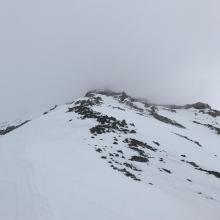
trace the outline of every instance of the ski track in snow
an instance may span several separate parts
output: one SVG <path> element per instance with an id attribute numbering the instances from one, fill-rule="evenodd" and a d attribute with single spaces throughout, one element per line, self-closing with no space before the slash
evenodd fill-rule
<path id="1" fill-rule="evenodd" d="M 40 194 L 34 182 L 33 175 L 33 168 L 29 162 L 23 158 L 25 153 L 21 149 L 17 149 L 15 144 L 11 149 L 7 149 L 6 150 L 4 146 L 0 146 L 0 199 L 0 219 L 7 220 L 22 220 L 26 219 L 33 220 L 51 220 L 51 215 L 46 200 Z"/>

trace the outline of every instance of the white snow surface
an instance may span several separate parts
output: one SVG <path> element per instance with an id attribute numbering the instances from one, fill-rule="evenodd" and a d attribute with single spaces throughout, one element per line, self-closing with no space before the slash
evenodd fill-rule
<path id="1" fill-rule="evenodd" d="M 134 122 L 136 133 L 129 134 L 108 132 L 94 136 L 89 130 L 99 123 L 93 118 L 81 119 L 79 114 L 75 112 L 67 112 L 69 108 L 75 106 L 76 102 L 59 106 L 50 112 L 35 119 L 5 135 L 0 136 L 0 220 L 70 220 L 74 219 L 81 220 L 147 220 L 197 220 L 220 220 L 220 178 L 197 169 L 182 160 L 194 162 L 206 170 L 220 172 L 220 136 L 214 131 L 202 125 L 193 123 L 193 119 L 203 123 L 211 124 L 220 127 L 220 117 L 215 117 L 202 113 L 195 109 L 177 109 L 176 112 L 172 112 L 161 106 L 157 106 L 159 114 L 176 121 L 186 127 L 185 129 L 161 122 L 150 115 L 149 111 L 150 107 L 146 107 L 141 103 L 136 103 L 137 107 L 145 109 L 141 112 L 119 101 L 113 97 L 97 94 L 93 96 L 102 98 L 102 103 L 91 107 L 95 111 L 105 115 L 112 116 L 120 120 L 126 119 L 127 124 Z M 123 151 L 124 157 L 114 156 L 112 160 L 114 165 L 123 168 L 123 162 L 131 163 L 130 158 L 135 152 L 122 141 L 126 138 L 134 138 L 147 144 L 157 149 L 157 151 L 144 150 L 149 156 L 149 161 L 145 163 L 135 161 L 131 162 L 139 171 L 129 170 L 142 181 L 136 181 L 111 167 L 109 154 L 114 154 L 118 151 Z M 200 143 L 202 147 L 198 147 L 195 143 L 173 133 L 179 134 Z M 117 137 L 118 144 L 113 144 L 113 137 Z M 167 169 L 172 173 L 164 172 L 160 169 Z M 101 153 L 97 152 L 98 147 L 102 149 Z M 78 100 L 89 100 L 86 97 Z"/>

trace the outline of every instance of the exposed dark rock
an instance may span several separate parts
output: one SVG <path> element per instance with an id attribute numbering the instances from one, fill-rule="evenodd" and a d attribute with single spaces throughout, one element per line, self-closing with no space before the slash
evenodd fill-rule
<path id="1" fill-rule="evenodd" d="M 92 106 L 97 105 L 101 105 L 103 101 L 101 97 L 90 97 L 89 99 L 85 100 L 80 100 L 75 102 L 75 106 L 68 109 L 68 112 L 75 112 L 83 116 L 83 119 L 88 118 L 96 118 L 97 116 L 97 112 L 93 111 L 91 108 Z"/>
<path id="2" fill-rule="evenodd" d="M 211 109 L 210 105 L 209 105 L 206 103 L 199 102 L 192 104 L 188 104 L 183 107 L 186 109 L 193 108 L 201 110 L 199 109 Z"/>
<path id="3" fill-rule="evenodd" d="M 172 173 L 170 170 L 163 168 L 162 169 L 162 170 L 170 174 Z"/>
<path id="4" fill-rule="evenodd" d="M 206 199 L 213 200 L 214 200 L 214 198 L 210 196 L 208 196 L 201 192 L 195 192 L 199 195 L 203 195 Z"/>
<path id="5" fill-rule="evenodd" d="M 88 92 L 87 92 L 85 96 L 88 97 L 93 97 L 96 93 L 96 95 L 99 94 L 107 96 L 110 96 L 124 103 L 128 101 L 131 102 L 139 102 L 145 104 L 147 107 L 148 105 L 148 104 L 146 100 L 141 98 L 136 98 L 132 97 L 123 91 L 121 92 L 115 92 L 109 89 L 103 89 L 99 90 L 92 90 Z"/>
<path id="6" fill-rule="evenodd" d="M 198 112 L 205 114 L 207 114 L 213 117 L 219 117 L 220 115 L 220 111 L 216 110 L 211 108 L 211 106 L 205 103 L 200 102 L 196 102 L 198 103 L 190 104 L 183 106 L 185 109 L 193 108 L 201 111 Z"/>
<path id="7" fill-rule="evenodd" d="M 95 150 L 98 152 L 101 153 L 102 151 L 103 150 L 99 148 Z"/>
<path id="8" fill-rule="evenodd" d="M 107 89 L 102 89 L 104 90 L 92 90 L 86 93 L 85 96 L 86 97 L 93 97 L 95 93 L 96 94 L 99 94 L 107 96 L 111 96 L 113 97 L 118 96 L 122 93 L 120 92 L 115 92 L 111 90 Z"/>
<path id="9" fill-rule="evenodd" d="M 137 169 L 133 164 L 129 163 L 127 163 L 125 162 L 124 164 L 126 167 L 131 169 L 132 170 L 141 172 L 140 171 L 142 170 Z"/>
<path id="10" fill-rule="evenodd" d="M 44 112 L 43 115 L 46 115 L 50 112 L 54 110 L 59 106 L 55 105 L 53 108 L 49 109 L 49 111 Z"/>
<path id="11" fill-rule="evenodd" d="M 210 130 L 214 130 L 219 136 L 220 134 L 220 128 L 214 126 L 210 124 L 205 124 L 195 121 L 192 122 L 196 124 L 202 125 L 209 128 Z"/>
<path id="12" fill-rule="evenodd" d="M 158 120 L 164 123 L 168 124 L 173 125 L 180 128 L 185 128 L 184 126 L 180 124 L 175 121 L 163 116 L 158 114 L 157 112 L 157 108 L 154 106 L 152 106 L 150 112 L 153 117 Z"/>
<path id="13" fill-rule="evenodd" d="M 14 125 L 6 127 L 5 129 L 0 130 L 0 135 L 5 135 L 10 132 L 24 125 L 30 121 L 31 120 L 28 120 L 24 122 L 15 126 Z"/>
<path id="14" fill-rule="evenodd" d="M 140 156 L 132 156 L 130 160 L 133 161 L 139 162 L 143 162 L 144 163 L 149 161 L 150 160 L 146 157 Z"/>
<path id="15" fill-rule="evenodd" d="M 164 159 L 162 158 L 159 159 L 160 162 L 164 162 Z"/>
<path id="16" fill-rule="evenodd" d="M 95 126 L 90 129 L 90 132 L 95 135 L 111 132 L 115 133 L 116 131 L 121 132 L 125 134 L 130 133 L 134 133 L 134 131 L 129 129 L 127 124 L 125 120 L 117 120 L 115 117 L 104 115 L 91 109 L 91 106 L 95 105 L 99 105 L 103 102 L 102 101 L 101 97 L 99 97 L 91 96 L 90 99 L 86 100 L 80 100 L 75 103 L 76 106 L 69 108 L 68 112 L 73 112 L 73 111 L 81 115 L 81 119 L 92 118 L 96 120 L 99 124 Z"/>
<path id="17" fill-rule="evenodd" d="M 117 150 L 117 152 L 123 154 L 123 151 L 121 150 Z"/>
<path id="18" fill-rule="evenodd" d="M 199 166 L 194 162 L 186 161 L 187 163 L 191 165 L 195 168 L 199 168 Z"/>
<path id="19" fill-rule="evenodd" d="M 129 148 L 139 153 L 140 156 L 146 157 L 146 155 L 144 151 L 144 150 L 139 149 L 138 147 L 134 147 L 130 146 Z"/>
<path id="20" fill-rule="evenodd" d="M 160 143 L 155 141 L 152 142 L 158 146 L 160 146 Z"/>
<path id="21" fill-rule="evenodd" d="M 220 111 L 216 110 L 212 110 L 214 109 L 210 110 L 206 113 L 213 117 L 220 117 Z"/>
<path id="22" fill-rule="evenodd" d="M 90 129 L 90 132 L 94 134 L 100 134 L 109 132 L 113 132 L 113 133 L 117 131 L 127 134 L 128 133 L 130 133 L 130 129 L 129 131 L 128 126 L 125 120 L 120 121 L 113 117 L 110 117 L 106 115 L 100 115 L 102 114 L 98 115 L 96 119 L 100 124 L 99 124 L 94 127 Z"/>
<path id="23" fill-rule="evenodd" d="M 173 110 L 178 109 L 188 109 L 193 108 L 201 111 L 198 112 L 205 114 L 207 114 L 213 117 L 219 117 L 220 115 L 220 111 L 210 108 L 212 107 L 206 103 L 198 102 L 197 103 L 184 105 L 185 106 L 173 105 L 162 105 L 169 108 Z M 197 115 L 197 113 L 194 114 Z"/>
<path id="24" fill-rule="evenodd" d="M 135 176 L 135 175 L 128 171 L 124 168 L 122 169 L 118 169 L 118 171 L 123 172 L 125 175 L 126 176 L 131 178 L 136 181 L 142 181 L 140 179 Z"/>
<path id="25" fill-rule="evenodd" d="M 81 119 L 92 118 L 97 119 L 99 115 L 100 117 L 101 113 L 93 111 L 92 109 L 88 107 L 83 105 L 78 105 L 80 106 L 75 106 L 71 108 L 69 108 L 68 112 L 73 112 L 73 111 L 79 114 L 80 116 L 81 114 Z"/>
<path id="26" fill-rule="evenodd" d="M 187 140 L 194 143 L 195 144 L 200 147 L 202 147 L 202 145 L 197 141 L 191 139 L 186 136 L 173 132 L 172 133 Z"/>
<path id="27" fill-rule="evenodd" d="M 185 160 L 183 161 L 189 164 L 195 168 L 196 169 L 200 171 L 202 171 L 210 175 L 212 175 L 216 177 L 216 178 L 220 178 L 220 172 L 214 171 L 209 170 L 201 168 L 199 165 L 194 162 L 190 161 L 185 161 Z"/>
<path id="28" fill-rule="evenodd" d="M 110 166 L 113 168 L 113 169 L 123 173 L 124 175 L 131 178 L 136 181 L 142 181 L 138 178 L 133 174 L 124 168 L 120 169 L 113 165 Z"/>
<path id="29" fill-rule="evenodd" d="M 133 98 L 123 92 L 121 93 L 116 93 L 109 90 L 101 91 L 93 91 L 87 93 L 85 99 L 75 102 L 73 107 L 69 108 L 68 112 L 74 112 L 78 114 L 81 119 L 93 119 L 97 123 L 89 130 L 93 134 L 93 138 L 97 137 L 97 135 L 111 132 L 114 137 L 112 140 L 113 145 L 108 146 L 104 149 L 99 148 L 95 148 L 98 153 L 105 152 L 105 156 L 100 155 L 102 159 L 106 159 L 112 168 L 135 180 L 140 181 L 139 177 L 140 173 L 135 173 L 142 171 L 137 168 L 138 162 L 142 163 L 147 163 L 152 157 L 148 152 L 154 156 L 156 155 L 149 151 L 157 152 L 163 152 L 156 148 L 161 144 L 155 141 L 151 142 L 153 147 L 145 143 L 134 138 L 126 138 L 130 136 L 124 134 L 136 134 L 136 129 L 134 123 L 129 123 L 125 120 L 120 120 L 114 117 L 106 115 L 97 111 L 93 110 L 92 106 L 101 105 L 103 104 L 102 95 L 111 96 L 118 101 L 129 108 L 135 110 L 136 114 L 147 116 L 148 110 L 153 118 L 164 123 L 172 125 L 181 128 L 185 128 L 184 126 L 177 122 L 161 115 L 155 105 L 148 105 L 148 104 Z M 193 162 L 182 160 L 183 162 L 187 162 L 196 169 L 217 177 L 220 178 L 220 174 L 215 171 L 210 171 L 202 168 Z M 124 157 L 122 150 L 117 150 L 118 146 L 113 146 L 120 144 L 123 139 L 118 137 L 124 137 L 124 141 L 123 147 L 127 147 L 129 151 L 128 153 L 132 153 L 128 158 L 126 153 Z M 204 105 L 196 103 L 191 107 L 200 110 L 193 112 L 206 111 L 210 110 L 207 105 L 204 110 Z M 173 133 L 176 135 L 194 143 L 201 147 L 200 143 L 187 137 L 177 133 Z M 164 162 L 164 158 L 165 154 L 160 154 L 155 157 L 155 161 Z M 170 174 L 172 173 L 169 169 L 161 168 L 160 171 Z M 125 109 L 108 105 L 109 108 L 117 109 L 121 111 L 125 111 Z M 142 106 L 136 105 L 136 101 L 145 104 Z M 169 111 L 176 112 L 176 110 L 170 107 Z M 185 159 L 186 155 L 181 155 L 181 159 Z M 130 135 L 131 137 L 135 137 L 135 135 Z M 190 182 L 192 180 L 188 179 L 186 180 Z M 169 156 L 168 152 L 165 156 Z M 163 167 L 163 163 L 159 164 Z M 138 164 L 143 165 L 145 164 Z"/>
<path id="30" fill-rule="evenodd" d="M 50 111 L 56 110 L 55 109 L 59 106 L 56 105 L 49 110 Z"/>
<path id="31" fill-rule="evenodd" d="M 155 152 L 157 151 L 157 149 L 149 145 L 148 144 L 141 141 L 137 140 L 133 138 L 127 138 L 122 142 L 127 143 L 128 143 L 128 146 L 133 147 L 140 147 L 148 149 Z"/>

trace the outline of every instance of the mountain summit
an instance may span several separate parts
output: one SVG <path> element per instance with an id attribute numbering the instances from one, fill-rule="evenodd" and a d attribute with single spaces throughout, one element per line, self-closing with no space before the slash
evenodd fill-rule
<path id="1" fill-rule="evenodd" d="M 220 112 L 211 108 L 208 104 L 199 102 L 182 106 L 174 105 L 161 105 L 153 104 L 144 99 L 136 98 L 130 96 L 124 92 L 116 92 L 109 90 L 93 90 L 86 93 L 85 97 L 80 98 L 71 103 L 56 106 L 37 118 L 20 122 L 16 124 L 0 124 L 0 219 L 9 220 L 68 220 L 72 219 L 83 220 L 95 219 L 106 220 L 118 219 L 123 220 L 130 220 L 142 219 L 159 220 L 163 219 L 172 220 L 199 220 L 220 220 Z"/>

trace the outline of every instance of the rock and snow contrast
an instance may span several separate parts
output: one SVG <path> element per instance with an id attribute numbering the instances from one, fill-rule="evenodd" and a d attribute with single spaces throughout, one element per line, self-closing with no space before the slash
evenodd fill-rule
<path id="1" fill-rule="evenodd" d="M 114 220 L 162 220 L 196 220 L 220 220 L 220 112 L 203 103 L 182 106 L 168 105 L 155 105 L 144 100 L 131 97 L 124 92 L 118 93 L 107 90 L 95 90 L 87 93 L 86 96 L 71 103 L 55 107 L 46 112 L 42 116 L 29 120 L 22 121 L 13 125 L 1 124 L 0 129 L 0 219 L 5 220 Z"/>

